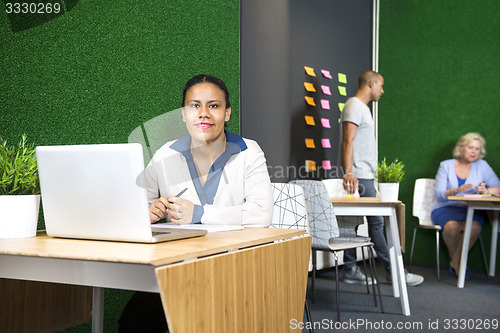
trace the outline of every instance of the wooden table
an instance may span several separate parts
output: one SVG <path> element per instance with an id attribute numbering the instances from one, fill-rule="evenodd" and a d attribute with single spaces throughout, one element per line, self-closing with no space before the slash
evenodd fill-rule
<path id="1" fill-rule="evenodd" d="M 466 202 L 468 206 L 465 224 L 464 237 L 459 271 L 457 285 L 458 288 L 464 288 L 465 274 L 468 256 L 473 215 L 475 210 L 493 210 L 492 233 L 490 256 L 489 275 L 494 277 L 495 273 L 498 230 L 498 226 L 500 205 L 500 197 L 484 196 L 465 197 L 463 196 L 449 196 L 448 199 L 454 201 L 461 201 Z"/>
<path id="2" fill-rule="evenodd" d="M 302 321 L 306 289 L 311 236 L 302 236 L 305 230 L 293 230 L 258 228 L 247 228 L 237 231 L 214 232 L 201 237 L 156 244 L 142 244 L 101 241 L 49 238 L 43 231 L 33 238 L 0 240 L 0 278 L 53 282 L 65 284 L 92 286 L 94 290 L 93 309 L 93 332 L 102 332 L 103 288 L 126 289 L 161 293 L 170 332 L 289 332 L 291 319 Z"/>
<path id="3" fill-rule="evenodd" d="M 401 249 L 401 244 L 404 244 L 404 222 L 405 206 L 401 201 L 393 202 L 382 202 L 379 198 L 361 197 L 359 198 L 330 198 L 334 208 L 335 215 L 342 216 L 381 216 L 388 217 L 388 223 L 385 223 L 388 247 L 390 256 L 393 291 L 394 297 L 400 297 L 402 312 L 405 316 L 410 316 L 410 310 L 406 282 L 404 267 Z"/>

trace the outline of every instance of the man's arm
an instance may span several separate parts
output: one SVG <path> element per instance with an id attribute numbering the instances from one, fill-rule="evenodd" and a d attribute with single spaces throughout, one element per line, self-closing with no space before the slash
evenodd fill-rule
<path id="1" fill-rule="evenodd" d="M 351 122 L 346 121 L 342 122 L 343 128 L 342 151 L 342 162 L 344 170 L 344 188 L 348 194 L 354 194 L 358 187 L 359 182 L 357 178 L 353 176 L 353 142 L 356 135 L 358 126 Z"/>

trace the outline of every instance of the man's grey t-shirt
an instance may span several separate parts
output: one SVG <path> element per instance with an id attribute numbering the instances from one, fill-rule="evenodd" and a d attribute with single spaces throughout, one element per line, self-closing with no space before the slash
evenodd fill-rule
<path id="1" fill-rule="evenodd" d="M 374 179 L 374 171 L 376 171 L 376 155 L 374 129 L 373 119 L 370 110 L 367 105 L 363 103 L 358 97 L 352 97 L 347 100 L 343 109 L 341 118 L 343 122 L 352 122 L 358 126 L 356 135 L 353 142 L 353 174 L 356 178 L 367 179 Z"/>

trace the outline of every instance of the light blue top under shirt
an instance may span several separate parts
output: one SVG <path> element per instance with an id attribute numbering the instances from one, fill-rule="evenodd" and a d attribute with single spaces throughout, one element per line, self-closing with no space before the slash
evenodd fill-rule
<path id="1" fill-rule="evenodd" d="M 226 137 L 226 149 L 214 162 L 211 167 L 207 176 L 204 186 L 202 186 L 193 157 L 190 151 L 191 137 L 190 135 L 185 136 L 180 138 L 173 143 L 170 148 L 179 152 L 185 157 L 191 177 L 201 203 L 201 205 L 194 205 L 194 210 L 191 223 L 200 224 L 204 212 L 203 205 L 208 204 L 213 204 L 216 193 L 222 176 L 224 167 L 233 154 L 236 154 L 247 149 L 247 146 L 240 135 L 225 131 Z"/>

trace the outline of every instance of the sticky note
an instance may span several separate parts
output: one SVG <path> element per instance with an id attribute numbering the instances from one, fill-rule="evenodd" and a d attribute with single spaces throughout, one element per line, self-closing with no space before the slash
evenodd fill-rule
<path id="1" fill-rule="evenodd" d="M 305 89 L 310 92 L 316 92 L 316 89 L 315 89 L 313 84 L 308 82 L 304 82 Z"/>
<path id="2" fill-rule="evenodd" d="M 326 128 L 331 128 L 330 121 L 328 118 L 321 118 L 321 122 L 323 127 Z"/>
<path id="3" fill-rule="evenodd" d="M 329 86 L 323 85 L 321 85 L 321 89 L 323 93 L 327 95 L 331 95 L 331 91 Z"/>
<path id="4" fill-rule="evenodd" d="M 330 139 L 326 138 L 322 138 L 324 139 L 321 139 L 321 143 L 323 148 L 331 148 L 331 146 Z"/>
<path id="5" fill-rule="evenodd" d="M 338 73 L 338 79 L 339 83 L 347 84 L 347 77 L 346 75 L 342 73 Z"/>
<path id="6" fill-rule="evenodd" d="M 305 120 L 307 125 L 315 126 L 315 122 L 313 117 L 311 116 L 305 116 Z"/>
<path id="7" fill-rule="evenodd" d="M 345 103 L 338 103 L 338 107 L 340 112 L 342 112 L 344 107 Z"/>
<path id="8" fill-rule="evenodd" d="M 323 70 L 323 68 L 321 71 L 322 75 L 326 78 L 331 79 L 333 78 L 330 73 L 331 72 L 327 70 Z"/>
<path id="9" fill-rule="evenodd" d="M 307 103 L 308 104 L 312 106 L 316 106 L 316 105 L 314 101 L 313 97 L 305 96 L 305 99 Z"/>
<path id="10" fill-rule="evenodd" d="M 321 105 L 323 109 L 330 110 L 330 105 L 329 100 L 321 99 Z"/>
<path id="11" fill-rule="evenodd" d="M 311 148 L 311 149 L 315 148 L 315 144 L 313 139 L 309 139 L 307 138 L 306 137 L 305 142 L 307 148 Z"/>
<path id="12" fill-rule="evenodd" d="M 306 171 L 316 171 L 316 162 L 311 160 L 307 160 L 305 161 Z"/>
<path id="13" fill-rule="evenodd" d="M 323 160 L 322 163 L 323 169 L 327 170 L 331 170 L 332 166 L 331 168 L 331 161 L 329 160 Z"/>
<path id="14" fill-rule="evenodd" d="M 307 75 L 311 76 L 316 77 L 316 75 L 314 71 L 314 68 L 308 67 L 309 66 L 304 66 L 304 68 L 306 72 Z"/>
<path id="15" fill-rule="evenodd" d="M 347 96 L 346 89 L 346 87 L 342 86 L 338 86 L 338 90 L 340 95 L 343 96 Z"/>

